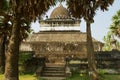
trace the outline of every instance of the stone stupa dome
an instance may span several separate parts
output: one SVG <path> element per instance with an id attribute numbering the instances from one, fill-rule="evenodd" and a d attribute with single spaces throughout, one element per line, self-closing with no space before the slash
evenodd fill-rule
<path id="1" fill-rule="evenodd" d="M 50 18 L 70 18 L 70 15 L 68 10 L 64 7 L 63 6 L 61 3 L 58 7 L 53 10 L 50 16 Z"/>

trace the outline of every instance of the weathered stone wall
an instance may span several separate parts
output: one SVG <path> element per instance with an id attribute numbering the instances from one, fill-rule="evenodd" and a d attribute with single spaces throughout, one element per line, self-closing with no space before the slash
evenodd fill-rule
<path id="1" fill-rule="evenodd" d="M 20 51 L 33 51 L 32 48 L 32 47 L 31 43 L 23 42 L 22 42 L 20 46 Z"/>
<path id="2" fill-rule="evenodd" d="M 31 51 L 32 49 L 35 53 L 35 55 L 33 56 L 38 57 L 46 57 L 49 61 L 54 62 L 58 60 L 63 61 L 64 63 L 64 59 L 67 57 L 74 57 L 85 58 L 87 56 L 86 49 L 86 43 L 78 43 L 80 42 L 72 43 L 58 42 L 35 42 L 37 43 L 33 42 L 35 43 L 31 43 L 28 45 L 27 43 L 23 44 L 27 46 L 24 47 L 28 46 L 28 48 L 26 49 L 30 50 L 28 49 L 29 47 Z M 94 42 L 95 45 L 95 47 L 94 45 L 96 51 L 99 51 L 98 49 L 99 49 L 98 43 L 95 44 Z"/>
<path id="3" fill-rule="evenodd" d="M 21 45 L 21 51 L 23 48 L 23 51 L 27 50 L 27 51 L 31 50 L 35 52 L 35 55 L 33 56 L 40 57 L 45 57 L 50 61 L 54 62 L 58 60 L 60 61 L 64 61 L 65 57 L 69 57 L 67 56 L 74 57 L 85 58 L 87 55 L 86 44 L 87 46 L 86 41 L 86 33 L 78 32 L 78 31 L 76 32 L 42 32 L 31 35 L 29 38 L 28 37 L 25 43 L 24 41 Z M 99 51 L 103 49 L 102 48 L 103 44 L 93 38 L 94 49 L 95 51 Z"/>
<path id="4" fill-rule="evenodd" d="M 25 40 L 27 41 L 25 42 L 68 42 L 72 43 L 77 42 L 86 42 L 87 34 L 85 33 L 83 33 L 79 31 L 72 31 L 70 32 L 71 31 L 67 32 L 62 31 L 64 32 L 60 31 L 55 31 L 57 32 L 41 32 L 33 34 Z M 92 38 L 93 42 L 100 42 L 96 40 L 93 38 Z"/>
<path id="5" fill-rule="evenodd" d="M 64 60 L 64 58 L 70 56 L 79 57 L 83 58 L 86 57 L 86 46 L 85 45 L 87 44 L 83 43 L 69 43 L 55 42 L 43 42 L 39 43 L 32 43 L 32 48 L 35 52 L 36 53 L 35 56 L 38 57 L 42 57 L 43 56 L 49 59 L 50 61 L 52 58 L 53 63 L 54 61 L 59 59 Z"/>

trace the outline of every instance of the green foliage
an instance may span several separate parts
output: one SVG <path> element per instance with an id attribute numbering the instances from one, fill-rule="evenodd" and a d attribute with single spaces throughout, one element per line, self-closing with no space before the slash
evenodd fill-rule
<path id="1" fill-rule="evenodd" d="M 21 74 L 32 73 L 34 69 L 34 67 L 30 66 L 30 69 L 28 70 L 27 71 L 25 67 L 26 65 L 26 61 L 27 61 L 33 58 L 31 53 L 20 53 L 19 56 L 19 73 Z"/>
<path id="2" fill-rule="evenodd" d="M 36 69 L 37 68 L 33 65 L 34 66 L 29 66 L 27 70 L 24 66 L 19 66 L 19 74 L 21 75 L 30 74 L 34 74 Z"/>
<path id="3" fill-rule="evenodd" d="M 104 36 L 104 43 L 105 41 L 103 49 L 106 51 L 110 51 L 112 48 L 111 42 L 112 38 L 111 36 L 111 32 L 108 32 L 106 36 Z"/>
<path id="4" fill-rule="evenodd" d="M 105 79 L 104 74 L 105 74 L 105 70 L 101 69 L 98 70 L 99 78 L 100 80 L 104 80 Z"/>
<path id="5" fill-rule="evenodd" d="M 8 9 L 9 6 L 8 1 L 9 0 L 0 0 L 0 10 L 4 11 Z"/>
<path id="6" fill-rule="evenodd" d="M 26 61 L 32 59 L 33 55 L 32 57 L 32 54 L 28 53 L 20 53 L 19 56 L 19 64 L 22 64 Z"/>
<path id="7" fill-rule="evenodd" d="M 112 22 L 110 26 L 110 30 L 115 36 L 120 37 L 120 10 L 118 10 L 114 16 L 112 18 Z"/>
<path id="8" fill-rule="evenodd" d="M 43 63 L 44 59 L 37 58 L 33 57 L 32 53 L 20 53 L 19 56 L 20 56 L 19 59 L 19 73 L 22 74 L 31 74 L 35 73 L 36 69 L 42 65 L 43 65 Z"/>

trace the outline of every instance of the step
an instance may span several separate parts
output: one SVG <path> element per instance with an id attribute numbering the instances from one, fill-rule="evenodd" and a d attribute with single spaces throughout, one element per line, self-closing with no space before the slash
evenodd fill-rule
<path id="1" fill-rule="evenodd" d="M 65 80 L 67 78 L 63 77 L 40 77 L 41 79 L 50 80 Z"/>
<path id="2" fill-rule="evenodd" d="M 64 73 L 49 73 L 43 72 L 43 75 L 48 75 L 46 74 L 51 75 L 64 75 Z"/>
<path id="3" fill-rule="evenodd" d="M 42 76 L 47 77 L 65 77 L 65 74 L 57 73 L 43 73 Z"/>
<path id="4" fill-rule="evenodd" d="M 45 66 L 45 68 L 64 68 L 64 66 Z"/>
<path id="5" fill-rule="evenodd" d="M 65 66 L 64 65 L 60 65 L 56 64 L 58 65 L 54 64 L 47 64 L 43 69 L 41 76 L 43 78 L 47 78 L 44 80 L 64 80 L 65 78 Z"/>
<path id="6" fill-rule="evenodd" d="M 53 71 L 45 70 L 44 69 L 44 73 L 64 73 L 66 71 L 55 71 L 51 70 Z"/>
<path id="7" fill-rule="evenodd" d="M 60 64 L 50 63 L 46 63 L 45 65 L 49 67 L 50 66 L 57 67 L 61 66 L 59 67 L 64 67 L 65 65 L 65 63 Z"/>
<path id="8" fill-rule="evenodd" d="M 63 67 L 44 67 L 44 70 L 51 71 L 64 71 L 66 69 Z"/>

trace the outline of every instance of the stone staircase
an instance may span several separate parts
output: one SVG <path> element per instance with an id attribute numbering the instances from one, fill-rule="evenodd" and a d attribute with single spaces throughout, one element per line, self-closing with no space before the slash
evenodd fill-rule
<path id="1" fill-rule="evenodd" d="M 41 75 L 40 79 L 41 78 L 47 80 L 64 80 L 65 78 L 65 65 L 49 64 L 47 64 L 43 69 Z"/>

